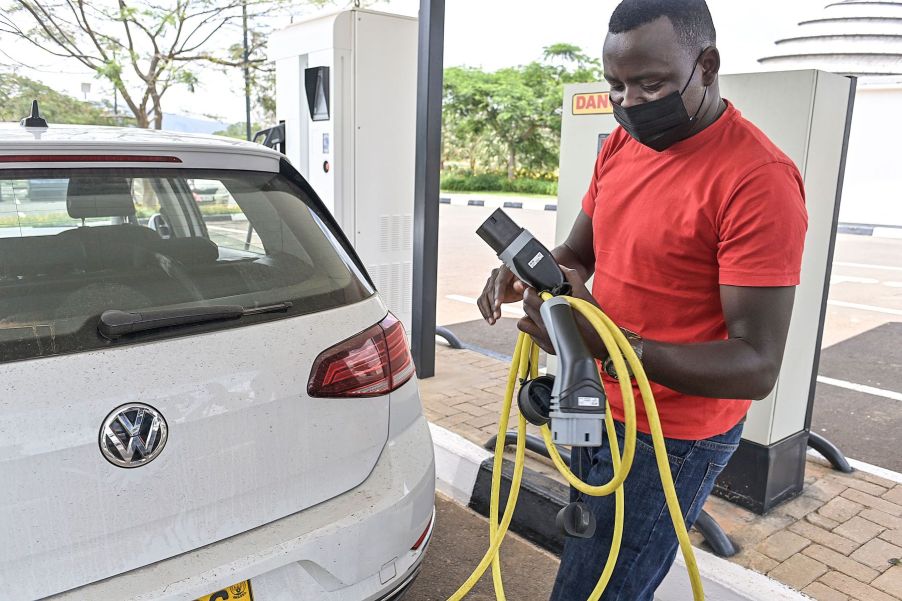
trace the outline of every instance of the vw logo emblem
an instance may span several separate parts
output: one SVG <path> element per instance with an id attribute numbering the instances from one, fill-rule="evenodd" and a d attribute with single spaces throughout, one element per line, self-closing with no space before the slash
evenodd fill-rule
<path id="1" fill-rule="evenodd" d="M 105 458 L 113 464 L 126 469 L 140 466 L 150 462 L 160 454 L 166 443 L 168 436 L 168 426 L 162 415 L 152 407 L 138 402 L 117 407 L 106 417 L 101 428 L 99 441 L 101 451 Z"/>

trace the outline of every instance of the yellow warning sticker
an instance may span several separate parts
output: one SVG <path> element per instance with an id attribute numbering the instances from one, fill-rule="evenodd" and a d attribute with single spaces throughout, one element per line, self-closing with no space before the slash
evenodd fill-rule
<path id="1" fill-rule="evenodd" d="M 613 107 L 608 93 L 604 92 L 600 93 L 589 93 L 577 94 L 573 96 L 572 110 L 574 115 L 608 114 L 613 113 Z"/>
<path id="2" fill-rule="evenodd" d="M 251 590 L 249 581 L 243 581 L 220 590 L 208 595 L 202 597 L 196 601 L 253 601 L 253 595 Z"/>

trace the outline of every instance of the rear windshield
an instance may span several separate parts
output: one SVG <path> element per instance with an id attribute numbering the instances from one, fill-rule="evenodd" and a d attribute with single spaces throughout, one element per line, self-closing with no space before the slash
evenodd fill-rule
<path id="1" fill-rule="evenodd" d="M 278 173 L 203 170 L 118 168 L 112 169 L 39 169 L 0 171 L 0 362 L 5 362 L 106 347 L 112 344 L 96 332 L 100 315 L 111 308 L 126 311 L 228 303 L 253 308 L 291 301 L 290 311 L 156 333 L 152 337 L 179 335 L 320 311 L 357 302 L 373 294 L 373 289 L 328 219 L 302 190 Z M 146 335 L 119 339 L 116 345 L 147 339 Z"/>

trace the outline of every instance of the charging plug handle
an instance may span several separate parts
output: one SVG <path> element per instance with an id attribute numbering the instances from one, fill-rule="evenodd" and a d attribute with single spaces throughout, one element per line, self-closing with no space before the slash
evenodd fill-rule
<path id="1" fill-rule="evenodd" d="M 552 298 L 543 303 L 540 311 L 561 366 L 555 381 L 552 397 L 556 405 L 551 411 L 566 413 L 575 413 L 604 414 L 606 396 L 600 380 L 597 364 L 587 346 L 577 325 L 572 307 L 566 300 L 559 298 Z"/>
<path id="2" fill-rule="evenodd" d="M 565 278 L 551 252 L 543 245 L 527 230 L 518 226 L 503 210 L 497 209 L 477 230 L 477 234 L 493 249 L 501 260 L 520 280 L 541 292 L 549 292 L 555 295 L 569 294 L 570 290 Z"/>

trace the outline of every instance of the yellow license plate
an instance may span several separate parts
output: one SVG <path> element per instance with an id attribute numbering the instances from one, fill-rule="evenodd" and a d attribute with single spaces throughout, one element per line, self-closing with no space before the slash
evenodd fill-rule
<path id="1" fill-rule="evenodd" d="M 196 601 L 253 601 L 253 596 L 250 581 L 243 581 L 220 590 L 208 595 L 201 597 Z"/>

